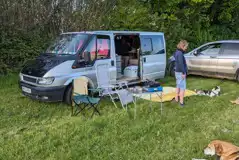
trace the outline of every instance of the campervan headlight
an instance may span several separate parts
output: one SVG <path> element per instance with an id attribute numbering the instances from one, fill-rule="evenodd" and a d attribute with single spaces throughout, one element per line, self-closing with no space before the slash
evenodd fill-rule
<path id="1" fill-rule="evenodd" d="M 37 82 L 38 84 L 43 85 L 48 85 L 52 84 L 55 78 L 53 77 L 47 77 L 45 78 L 39 78 Z"/>

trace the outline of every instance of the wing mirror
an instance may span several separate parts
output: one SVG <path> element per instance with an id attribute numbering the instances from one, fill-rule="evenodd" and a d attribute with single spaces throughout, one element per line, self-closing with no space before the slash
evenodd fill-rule
<path id="1" fill-rule="evenodd" d="M 198 55 L 198 51 L 197 50 L 193 52 L 193 55 L 196 56 Z"/>
<path id="2" fill-rule="evenodd" d="M 78 64 L 82 65 L 86 63 L 87 62 L 83 59 L 79 59 L 78 61 L 77 59 L 77 64 Z"/>

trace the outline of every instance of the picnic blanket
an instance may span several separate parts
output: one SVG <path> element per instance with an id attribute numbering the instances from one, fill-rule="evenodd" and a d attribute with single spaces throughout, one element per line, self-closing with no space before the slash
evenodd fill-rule
<path id="1" fill-rule="evenodd" d="M 162 99 L 162 102 L 171 101 L 175 96 L 176 88 L 172 87 L 163 87 Z M 146 100 L 150 100 L 150 94 L 145 93 L 143 94 L 134 94 L 134 96 L 138 97 L 142 97 L 141 98 Z M 151 93 L 151 101 L 158 102 L 160 102 L 161 100 L 159 96 L 158 97 L 157 93 L 153 93 L 152 95 Z M 197 95 L 194 91 L 188 90 L 186 90 L 185 93 L 185 97 L 194 96 L 192 95 Z"/>

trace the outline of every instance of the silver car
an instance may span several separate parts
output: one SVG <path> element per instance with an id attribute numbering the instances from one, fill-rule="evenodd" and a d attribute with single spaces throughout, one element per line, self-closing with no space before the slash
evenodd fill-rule
<path id="1" fill-rule="evenodd" d="M 184 55 L 185 57 L 188 68 L 188 74 L 194 75 L 198 75 L 210 77 L 220 78 L 233 79 L 239 81 L 239 40 L 225 40 L 223 41 L 219 41 L 207 43 L 199 47 Z M 170 75 L 174 76 L 174 58 L 172 55 L 169 59 L 169 67 L 168 67 Z"/>
<path id="2" fill-rule="evenodd" d="M 160 32 L 141 32 L 119 31 L 94 31 L 90 32 L 77 32 L 63 33 L 51 44 L 47 50 L 34 60 L 27 63 L 20 73 L 20 86 L 24 95 L 42 101 L 64 101 L 71 104 L 72 86 L 72 80 L 81 76 L 87 77 L 90 83 L 89 86 L 93 88 L 97 87 L 96 71 L 95 66 L 100 63 L 104 63 L 109 66 L 108 70 L 110 74 L 110 81 L 114 82 L 126 81 L 130 84 L 138 83 L 145 79 L 149 79 L 153 80 L 164 77 L 166 68 L 166 51 L 164 34 Z M 124 40 L 127 40 L 127 44 L 130 46 L 131 50 L 125 52 L 126 49 L 122 46 Z M 123 57 L 124 55 L 124 59 L 128 59 L 128 66 L 121 67 Z"/>

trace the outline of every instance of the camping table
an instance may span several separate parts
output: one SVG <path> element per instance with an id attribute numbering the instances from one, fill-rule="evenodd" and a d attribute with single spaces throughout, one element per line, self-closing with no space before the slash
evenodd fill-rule
<path id="1" fill-rule="evenodd" d="M 149 92 L 144 90 L 140 91 L 136 91 L 138 90 L 134 88 L 133 89 L 129 89 L 129 93 L 130 92 L 133 94 L 135 103 L 135 117 L 136 119 L 137 105 L 137 100 L 139 99 L 143 99 L 143 96 L 147 94 L 150 96 L 150 110 L 152 110 L 152 104 L 151 97 L 152 99 L 152 94 L 156 94 L 160 99 L 160 107 L 161 115 L 163 111 L 162 96 L 163 91 L 161 91 Z M 137 93 L 137 97 L 136 95 Z"/>

